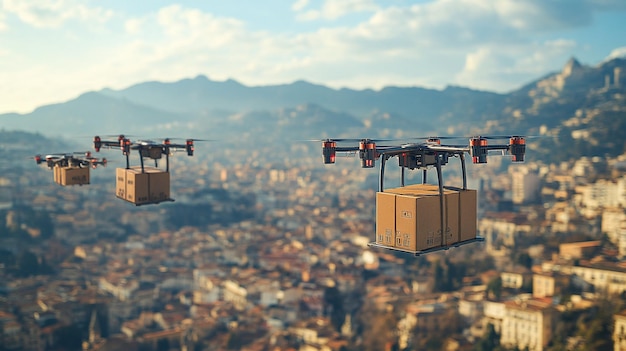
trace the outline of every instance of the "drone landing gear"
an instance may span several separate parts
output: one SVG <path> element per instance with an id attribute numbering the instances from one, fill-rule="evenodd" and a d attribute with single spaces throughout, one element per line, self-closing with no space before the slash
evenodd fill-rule
<path id="1" fill-rule="evenodd" d="M 136 207 L 141 206 L 147 205 L 158 204 L 164 202 L 175 202 L 175 199 L 169 198 L 170 199 L 166 199 L 157 201 L 150 202 L 136 203 L 135 205 Z"/>
<path id="2" fill-rule="evenodd" d="M 430 253 L 439 251 L 448 250 L 451 248 L 456 248 L 461 246 L 478 242 L 484 242 L 484 237 L 476 236 L 475 238 L 468 240 L 451 244 L 453 245 L 440 246 L 423 250 L 414 251 L 400 248 L 392 247 L 380 244 L 373 242 L 368 243 L 369 247 L 379 248 L 411 254 L 415 257 Z"/>

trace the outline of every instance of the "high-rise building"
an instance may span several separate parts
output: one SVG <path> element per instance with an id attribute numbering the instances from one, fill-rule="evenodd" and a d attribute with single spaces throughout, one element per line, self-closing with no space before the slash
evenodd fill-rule
<path id="1" fill-rule="evenodd" d="M 513 171 L 512 176 L 512 201 L 516 204 L 525 204 L 538 202 L 540 190 L 540 178 L 537 172 L 532 170 L 527 167 L 521 167 Z"/>

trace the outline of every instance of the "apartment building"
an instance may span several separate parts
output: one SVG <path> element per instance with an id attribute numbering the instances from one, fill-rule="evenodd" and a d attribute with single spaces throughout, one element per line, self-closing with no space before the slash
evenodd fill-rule
<path id="1" fill-rule="evenodd" d="M 619 245 L 621 228 L 626 224 L 626 209 L 622 207 L 608 207 L 603 209 L 602 214 L 601 229 L 603 233 L 606 233 L 612 243 Z"/>
<path id="2" fill-rule="evenodd" d="M 570 283 L 570 279 L 569 275 L 561 274 L 557 272 L 548 272 L 544 273 L 533 274 L 533 297 L 537 298 L 557 296 L 561 294 L 562 291 L 567 291 Z"/>
<path id="3" fill-rule="evenodd" d="M 532 273 L 527 269 L 523 267 L 518 266 L 513 269 L 504 271 L 500 273 L 503 288 L 520 289 L 532 279 Z"/>
<path id="4" fill-rule="evenodd" d="M 626 351 L 626 309 L 614 315 L 614 325 L 612 338 L 613 338 L 614 347 L 614 351 Z"/>
<path id="5" fill-rule="evenodd" d="M 487 253 L 496 254 L 500 251 L 506 251 L 506 248 L 510 248 L 515 247 L 516 237 L 521 234 L 530 232 L 531 228 L 524 216 L 510 212 L 499 212 L 495 213 L 491 212 L 480 219 L 478 225 L 478 232 L 485 238 Z"/>
<path id="6" fill-rule="evenodd" d="M 578 266 L 571 266 L 571 273 L 586 283 L 592 285 L 597 292 L 604 292 L 610 294 L 618 294 L 626 291 L 626 267 L 610 262 L 604 262 L 600 263 L 582 263 Z"/>
<path id="7" fill-rule="evenodd" d="M 540 193 L 540 186 L 541 180 L 537 172 L 526 167 L 517 168 L 512 173 L 512 201 L 516 204 L 522 204 L 533 203 L 538 200 Z"/>
<path id="8" fill-rule="evenodd" d="M 501 344 L 507 347 L 516 347 L 520 349 L 528 348 L 529 351 L 541 351 L 545 350 L 551 338 L 556 315 L 556 311 L 551 304 L 551 299 L 545 299 L 531 298 L 526 300 L 521 299 L 505 302 L 505 313 L 502 325 L 501 336 Z"/>
<path id="9" fill-rule="evenodd" d="M 578 242 L 559 244 L 559 256 L 564 259 L 568 260 L 577 259 L 591 258 L 593 254 L 599 251 L 601 247 L 601 241 L 587 241 L 583 242 Z"/>

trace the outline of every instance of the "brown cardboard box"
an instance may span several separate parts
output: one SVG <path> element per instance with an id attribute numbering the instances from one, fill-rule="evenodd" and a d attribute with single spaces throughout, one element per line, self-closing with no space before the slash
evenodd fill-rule
<path id="1" fill-rule="evenodd" d="M 446 246 L 459 242 L 460 240 L 459 194 L 458 190 L 449 188 L 444 188 L 443 218 L 444 222 L 443 226 L 445 234 L 442 239 L 441 245 Z M 433 196 L 437 198 L 436 208 L 441 210 L 441 205 L 439 202 L 439 189 L 438 185 L 426 184 L 416 184 L 403 187 L 390 189 L 388 191 L 399 195 L 420 197 L 427 196 Z M 438 228 L 442 228 L 440 212 L 437 212 L 436 216 L 428 219 L 430 221 L 436 221 Z"/>
<path id="2" fill-rule="evenodd" d="M 376 243 L 379 244 L 392 247 L 395 246 L 395 238 L 396 228 L 395 224 L 396 218 L 396 195 L 391 193 L 381 192 L 377 192 L 376 199 Z"/>
<path id="3" fill-rule="evenodd" d="M 445 210 L 445 226 L 444 245 L 451 245 L 457 243 L 461 240 L 460 231 L 460 194 L 457 192 L 452 192 L 450 193 L 445 193 L 445 200 L 444 204 Z"/>
<path id="4" fill-rule="evenodd" d="M 149 202 L 149 173 L 141 173 L 141 170 L 131 169 L 126 169 L 126 200 L 132 203 L 137 204 L 143 204 Z"/>
<path id="5" fill-rule="evenodd" d="M 413 251 L 420 251 L 442 245 L 441 225 L 440 220 L 432 220 L 440 218 L 439 197 L 427 195 L 423 196 L 400 195 L 396 195 L 396 243 L 395 247 Z"/>
<path id="6" fill-rule="evenodd" d="M 377 192 L 377 223 L 376 242 L 381 245 L 390 246 L 411 251 L 421 251 L 432 248 L 453 245 L 459 242 L 470 240 L 476 238 L 476 190 L 464 190 L 460 188 L 444 187 L 443 208 L 442 214 L 438 185 L 426 184 L 416 184 L 403 187 L 388 189 L 384 192 Z M 385 230 L 395 228 L 395 244 L 389 245 L 385 240 Z M 391 222 L 389 212 L 395 207 L 395 223 Z"/>
<path id="7" fill-rule="evenodd" d="M 153 168 L 145 171 L 149 173 L 149 197 L 150 201 L 158 202 L 168 200 L 170 199 L 170 173 L 157 169 Z"/>
<path id="8" fill-rule="evenodd" d="M 82 185 L 90 183 L 90 169 L 87 167 L 83 168 L 75 167 L 60 167 L 59 173 L 60 177 L 60 184 L 65 186 L 70 185 Z"/>
<path id="9" fill-rule="evenodd" d="M 57 165 L 56 164 L 53 168 L 53 174 L 54 182 L 58 184 L 61 184 L 60 167 Z"/>
<path id="10" fill-rule="evenodd" d="M 477 194 L 476 190 L 468 189 L 459 191 L 460 205 L 459 209 L 460 213 L 460 241 L 465 241 L 475 239 L 477 235 Z"/>
<path id="11" fill-rule="evenodd" d="M 117 168 L 116 171 L 116 188 L 115 195 L 119 198 L 126 200 L 126 169 L 124 168 Z"/>
<path id="12" fill-rule="evenodd" d="M 140 175 L 141 181 L 145 178 L 145 184 L 142 184 L 142 194 L 147 186 L 147 199 L 140 199 L 139 201 L 135 200 L 138 196 L 127 195 L 126 200 L 136 204 L 140 204 L 165 201 L 170 199 L 170 174 L 158 168 L 145 166 L 143 169 L 139 166 L 135 166 L 125 171 L 129 174 L 131 173 Z M 127 192 L 131 190 L 126 189 Z M 128 182 L 126 182 L 126 183 L 128 187 Z"/>

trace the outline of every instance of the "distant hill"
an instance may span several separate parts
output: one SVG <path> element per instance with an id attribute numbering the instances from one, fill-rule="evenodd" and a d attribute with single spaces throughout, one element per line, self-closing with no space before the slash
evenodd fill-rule
<path id="1" fill-rule="evenodd" d="M 374 113 L 383 112 L 400 115 L 406 118 L 419 121 L 445 116 L 452 111 L 480 115 L 485 108 L 501 108 L 505 97 L 498 94 L 467 89 L 451 88 L 442 91 L 415 87 L 388 87 L 378 91 L 370 90 L 334 89 L 301 81 L 297 81 L 291 84 L 267 86 L 249 87 L 232 80 L 221 82 L 212 81 L 203 75 L 193 78 L 170 83 L 152 82 L 138 84 L 123 90 L 115 91 L 109 89 L 101 90 L 102 94 L 118 98 L 124 98 L 136 103 L 175 113 L 198 113 L 216 110 L 223 110 L 235 112 L 249 112 L 255 110 L 270 110 L 307 104 L 321 105 L 331 110 L 343 111 L 362 119 Z"/>
<path id="2" fill-rule="evenodd" d="M 337 137 L 409 137 L 430 135 L 505 134 L 541 134 L 559 136 L 552 146 L 558 148 L 562 157 L 575 157 L 574 153 L 597 153 L 604 147 L 611 153 L 623 153 L 624 123 L 626 72 L 626 60 L 618 58 L 593 66 L 584 66 L 572 57 L 561 71 L 546 75 L 508 94 L 499 94 L 451 86 L 441 90 L 412 87 L 389 87 L 379 90 L 334 89 L 302 81 L 281 85 L 248 87 L 233 80 L 221 82 L 213 81 L 204 76 L 167 83 L 159 82 L 145 82 L 120 90 L 105 89 L 97 92 L 88 92 L 68 102 L 43 106 L 28 114 L 0 114 L 0 127 L 38 132 L 48 136 L 63 136 L 67 138 L 109 134 L 136 134 L 151 138 L 188 135 L 200 138 L 236 139 L 239 144 L 254 143 L 261 138 L 265 145 L 275 139 Z M 572 144 L 580 145 L 575 148 L 563 147 Z"/>

